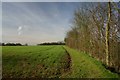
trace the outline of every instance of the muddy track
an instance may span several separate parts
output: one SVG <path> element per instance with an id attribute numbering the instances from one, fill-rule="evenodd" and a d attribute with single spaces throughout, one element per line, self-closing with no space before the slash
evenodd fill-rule
<path id="1" fill-rule="evenodd" d="M 65 61 L 64 72 L 61 77 L 64 77 L 65 75 L 69 74 L 70 70 L 71 72 L 71 67 L 72 63 L 71 56 L 70 55 L 64 47 L 62 48 L 64 49 L 66 54 L 63 59 Z"/>
<path id="2" fill-rule="evenodd" d="M 72 63 L 71 56 L 70 55 L 64 47 L 63 47 L 65 51 L 67 54 L 67 58 L 68 66 L 68 70 L 70 70 L 72 64 L 70 63 Z"/>
<path id="3" fill-rule="evenodd" d="M 67 55 L 67 59 L 66 60 L 68 64 L 67 63 L 68 67 L 67 65 L 67 70 L 68 72 L 71 68 L 71 59 L 70 55 L 66 50 Z"/>

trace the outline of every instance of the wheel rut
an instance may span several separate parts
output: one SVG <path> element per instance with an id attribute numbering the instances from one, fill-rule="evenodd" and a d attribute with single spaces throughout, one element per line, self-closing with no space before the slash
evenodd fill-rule
<path id="1" fill-rule="evenodd" d="M 62 48 L 64 49 L 66 54 L 63 59 L 65 63 L 64 72 L 60 77 L 64 77 L 63 78 L 67 76 L 65 75 L 68 75 L 71 71 L 72 62 L 71 57 L 70 55 L 64 47 Z"/>

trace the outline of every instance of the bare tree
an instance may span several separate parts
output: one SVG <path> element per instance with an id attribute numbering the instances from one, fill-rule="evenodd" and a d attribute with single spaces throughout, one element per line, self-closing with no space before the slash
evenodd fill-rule
<path id="1" fill-rule="evenodd" d="M 107 2 L 109 3 L 94 3 L 96 4 L 91 7 L 90 4 L 86 3 L 86 5 L 90 6 L 90 7 L 84 7 L 76 10 L 74 15 L 72 28 L 71 30 L 67 32 L 66 39 L 66 45 L 72 48 L 74 48 L 80 51 L 87 53 L 97 59 L 101 61 L 105 64 L 110 67 L 112 67 L 116 69 L 116 71 L 119 71 L 120 68 L 119 57 L 120 59 L 119 55 L 120 51 L 119 49 L 120 45 L 118 45 L 119 35 L 120 30 L 118 16 L 119 16 L 119 12 L 118 8 L 116 9 L 114 5 L 115 3 Z"/>

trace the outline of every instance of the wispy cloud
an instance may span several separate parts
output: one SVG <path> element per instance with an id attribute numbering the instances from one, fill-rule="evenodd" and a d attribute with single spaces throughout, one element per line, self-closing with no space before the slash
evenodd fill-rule
<path id="1" fill-rule="evenodd" d="M 21 35 L 22 31 L 22 28 L 24 27 L 20 26 L 18 28 L 18 35 Z"/>
<path id="2" fill-rule="evenodd" d="M 9 3 L 3 3 L 2 11 L 3 13 L 3 20 L 2 18 L 3 26 L 3 41 L 6 42 L 15 42 L 19 41 L 23 43 L 27 43 L 28 42 L 32 44 L 49 41 L 59 41 L 64 40 L 65 35 L 65 31 L 67 31 L 70 27 L 69 28 L 70 21 L 72 18 L 74 10 L 79 6 L 79 3 L 41 3 L 31 2 L 33 3 L 25 2 L 27 3 L 22 2 L 16 3 L 18 2 L 13 2 Z"/>

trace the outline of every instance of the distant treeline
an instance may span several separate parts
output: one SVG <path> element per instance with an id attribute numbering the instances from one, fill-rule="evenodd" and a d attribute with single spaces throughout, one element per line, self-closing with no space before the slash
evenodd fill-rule
<path id="1" fill-rule="evenodd" d="M 65 43 L 63 42 L 44 42 L 46 43 L 37 44 L 38 46 L 41 45 L 65 45 Z"/>
<path id="2" fill-rule="evenodd" d="M 20 43 L 0 43 L 0 46 L 28 46 L 28 44 L 21 45 L 23 44 Z"/>
<path id="3" fill-rule="evenodd" d="M 0 46 L 28 46 L 27 42 L 26 44 L 16 43 L 15 43 L 0 43 Z M 46 43 L 37 44 L 37 46 L 42 45 L 65 45 L 65 42 L 44 42 Z"/>

